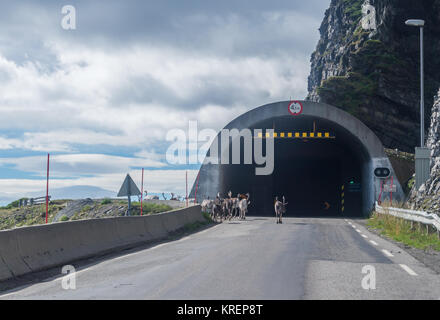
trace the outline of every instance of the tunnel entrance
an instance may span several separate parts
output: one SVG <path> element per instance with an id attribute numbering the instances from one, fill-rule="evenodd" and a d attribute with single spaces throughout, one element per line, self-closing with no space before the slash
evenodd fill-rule
<path id="1" fill-rule="evenodd" d="M 260 129 L 273 129 L 280 135 L 275 138 L 275 170 L 271 176 L 255 176 L 256 164 L 244 165 L 227 164 L 222 160 L 227 154 L 220 142 L 221 131 L 212 143 L 207 155 L 211 155 L 211 150 L 216 151 L 214 155 L 205 158 L 191 190 L 190 197 L 196 198 L 199 203 L 204 199 L 214 199 L 219 191 L 224 197 L 230 189 L 235 196 L 239 193 L 251 193 L 250 215 L 274 216 L 273 202 L 275 196 L 286 196 L 288 203 L 287 216 L 326 217 L 357 216 L 365 217 L 370 214 L 381 193 L 381 189 L 384 179 L 375 175 L 375 169 L 387 167 L 394 182 L 393 200 L 404 201 L 404 193 L 381 142 L 374 133 L 357 118 L 342 110 L 328 104 L 309 101 L 280 101 L 255 108 L 239 116 L 224 127 L 225 130 Z M 254 137 L 254 143 L 257 138 L 267 141 L 262 137 Z M 289 134 L 295 134 L 295 138 L 289 138 Z"/>
<path id="2" fill-rule="evenodd" d="M 235 197 L 239 193 L 251 193 L 251 204 L 249 208 L 249 215 L 258 216 L 274 216 L 274 198 L 285 196 L 288 203 L 286 217 L 321 217 L 362 216 L 363 168 L 368 160 L 366 153 L 358 139 L 337 124 L 321 118 L 309 117 L 296 118 L 289 116 L 268 119 L 255 124 L 252 129 L 274 129 L 277 134 L 275 141 L 275 160 L 273 174 L 268 176 L 255 176 L 255 165 L 220 165 L 220 191 L 224 196 L 230 189 Z"/>

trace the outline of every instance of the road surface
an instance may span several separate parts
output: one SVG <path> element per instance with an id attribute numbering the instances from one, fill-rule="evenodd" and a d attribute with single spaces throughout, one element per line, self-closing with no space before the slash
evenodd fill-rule
<path id="1" fill-rule="evenodd" d="M 436 299 L 440 299 L 440 276 L 395 245 L 369 232 L 355 220 L 335 219 L 286 218 L 283 225 L 277 225 L 274 218 L 251 218 L 245 221 L 227 222 L 177 240 L 107 258 L 76 270 L 76 290 L 63 290 L 62 285 L 62 275 L 1 293 L 0 299 Z M 367 275 L 361 272 L 366 265 L 374 266 L 376 276 L 376 289 L 366 290 L 362 287 L 362 279 Z"/>

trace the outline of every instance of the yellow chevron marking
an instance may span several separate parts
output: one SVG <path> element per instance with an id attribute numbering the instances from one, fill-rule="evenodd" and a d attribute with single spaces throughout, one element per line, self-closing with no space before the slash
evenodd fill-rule
<path id="1" fill-rule="evenodd" d="M 330 136 L 330 135 L 327 131 L 325 134 L 325 138 L 329 138 Z"/>
<path id="2" fill-rule="evenodd" d="M 293 135 L 290 131 L 288 134 L 289 139 L 290 138 L 292 138 L 292 134 Z"/>

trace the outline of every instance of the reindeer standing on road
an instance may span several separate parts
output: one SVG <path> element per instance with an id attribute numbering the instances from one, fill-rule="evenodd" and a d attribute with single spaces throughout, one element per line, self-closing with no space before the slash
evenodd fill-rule
<path id="1" fill-rule="evenodd" d="M 248 192 L 246 195 L 239 195 L 240 200 L 239 201 L 238 205 L 239 209 L 239 213 L 240 213 L 239 217 L 241 220 L 245 220 L 246 218 L 246 214 L 248 210 L 248 206 L 250 205 L 250 201 L 249 200 L 250 196 Z"/>
<path id="2" fill-rule="evenodd" d="M 275 198 L 275 205 L 274 203 L 275 212 L 277 220 L 276 223 L 278 224 L 282 224 L 282 216 L 286 211 L 287 202 L 285 202 L 285 198 L 284 196 L 282 197 L 283 201 L 282 202 L 278 200 L 278 197 Z"/>

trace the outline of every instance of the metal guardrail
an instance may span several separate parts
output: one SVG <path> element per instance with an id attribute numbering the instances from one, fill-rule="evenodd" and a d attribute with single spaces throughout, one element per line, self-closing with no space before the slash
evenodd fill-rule
<path id="1" fill-rule="evenodd" d="M 421 223 L 426 225 L 430 225 L 434 227 L 438 231 L 440 231 L 440 217 L 436 214 L 430 214 L 423 211 L 419 211 L 404 209 L 390 207 L 388 208 L 381 207 L 376 201 L 375 208 L 376 212 L 383 214 L 388 214 L 400 218 L 407 220 Z"/>

